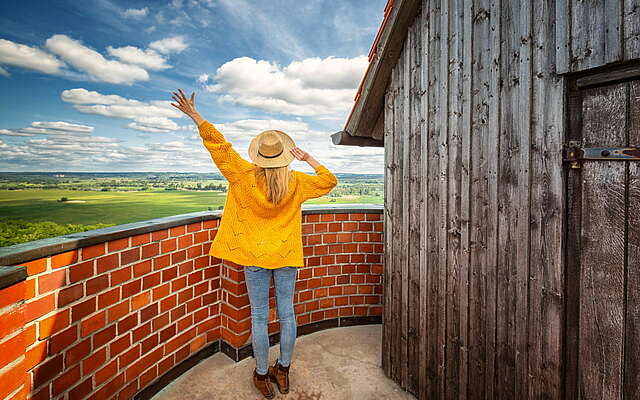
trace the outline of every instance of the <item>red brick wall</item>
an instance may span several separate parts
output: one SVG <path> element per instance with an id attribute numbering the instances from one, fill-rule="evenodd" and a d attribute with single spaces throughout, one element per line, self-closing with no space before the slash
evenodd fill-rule
<path id="1" fill-rule="evenodd" d="M 0 291 L 0 399 L 43 399 L 70 398 L 105 399 L 112 398 L 129 399 L 175 365 L 203 347 L 221 338 L 236 349 L 250 342 L 250 309 L 242 267 L 206 255 L 218 226 L 218 219 L 182 225 L 98 244 L 23 263 L 27 268 L 28 280 Z M 380 213 L 329 213 L 303 215 L 303 240 L 307 266 L 299 269 L 295 303 L 298 325 L 347 316 L 382 315 L 382 222 Z M 273 286 L 269 332 L 278 332 Z"/>

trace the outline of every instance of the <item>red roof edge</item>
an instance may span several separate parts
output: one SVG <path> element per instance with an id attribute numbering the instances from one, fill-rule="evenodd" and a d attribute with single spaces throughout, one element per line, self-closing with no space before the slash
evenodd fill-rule
<path id="1" fill-rule="evenodd" d="M 375 56 L 378 42 L 379 42 L 382 33 L 386 25 L 392 8 L 395 0 L 387 0 L 384 10 L 384 16 L 369 53 L 368 58 L 369 63 L 366 70 L 361 79 L 356 94 L 354 98 L 354 104 L 347 119 L 345 126 L 345 130 L 347 125 L 361 96 L 362 88 L 365 78 L 368 74 L 370 70 L 372 60 Z"/>

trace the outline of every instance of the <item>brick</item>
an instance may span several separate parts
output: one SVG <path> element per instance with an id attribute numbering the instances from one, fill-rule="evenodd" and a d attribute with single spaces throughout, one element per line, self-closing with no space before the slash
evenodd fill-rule
<path id="1" fill-rule="evenodd" d="M 168 254 L 166 255 L 160 256 L 153 259 L 153 270 L 156 271 L 166 267 L 170 265 L 170 255 Z"/>
<path id="2" fill-rule="evenodd" d="M 324 234 L 323 233 L 322 238 L 323 243 L 327 244 L 328 243 L 335 243 L 337 240 L 337 235 L 335 234 Z"/>
<path id="3" fill-rule="evenodd" d="M 115 360 L 112 361 L 104 367 L 96 371 L 95 378 L 96 386 L 98 386 L 110 379 L 116 376 L 117 370 L 117 360 L 113 359 Z"/>
<path id="4" fill-rule="evenodd" d="M 118 335 L 120 335 L 131 330 L 132 329 L 138 324 L 138 316 L 137 314 L 133 314 L 121 320 L 120 320 L 117 325 L 118 329 Z"/>
<path id="5" fill-rule="evenodd" d="M 350 214 L 350 221 L 363 221 L 365 218 L 365 214 L 363 213 L 352 213 L 354 214 Z"/>
<path id="6" fill-rule="evenodd" d="M 131 265 L 114 271 L 110 274 L 111 282 L 111 286 L 118 286 L 132 278 L 132 270 Z"/>
<path id="7" fill-rule="evenodd" d="M 179 225 L 181 226 L 171 227 L 169 230 L 169 236 L 172 237 L 183 235 L 186 233 L 186 230 L 184 225 Z"/>
<path id="8" fill-rule="evenodd" d="M 121 353 L 130 347 L 131 343 L 131 336 L 127 334 L 122 337 L 111 343 L 109 347 L 110 357 L 114 357 Z"/>
<path id="9" fill-rule="evenodd" d="M 98 308 L 103 309 L 116 303 L 120 300 L 120 288 L 114 288 L 98 296 Z"/>
<path id="10" fill-rule="evenodd" d="M 81 378 L 80 366 L 78 365 L 63 373 L 54 380 L 52 386 L 52 393 L 54 397 L 59 395 L 67 389 L 77 383 Z"/>
<path id="11" fill-rule="evenodd" d="M 27 301 L 36 297 L 36 285 L 37 279 L 34 277 L 28 277 L 25 281 L 21 282 L 24 284 L 24 292 L 23 297 L 25 301 Z"/>
<path id="12" fill-rule="evenodd" d="M 187 230 L 187 232 L 194 232 L 202 230 L 202 222 L 200 221 L 196 222 L 194 222 L 189 224 L 186 226 Z"/>
<path id="13" fill-rule="evenodd" d="M 69 267 L 69 279 L 70 283 L 75 283 L 88 278 L 94 276 L 94 267 L 95 261 L 91 260 L 92 261 L 86 261 Z"/>
<path id="14" fill-rule="evenodd" d="M 70 313 L 70 309 L 66 309 L 61 312 L 59 312 L 39 322 L 39 339 L 42 340 L 64 329 L 69 325 Z"/>
<path id="15" fill-rule="evenodd" d="M 330 222 L 335 220 L 335 218 L 334 214 L 324 214 L 320 215 L 320 221 L 325 222 Z"/>
<path id="16" fill-rule="evenodd" d="M 103 311 L 81 322 L 81 336 L 84 337 L 100 329 L 105 326 L 106 318 L 106 311 Z"/>
<path id="17" fill-rule="evenodd" d="M 131 282 L 122 285 L 122 290 L 121 295 L 122 299 L 125 299 L 134 295 L 140 292 L 142 287 L 142 279 L 138 279 Z"/>
<path id="18" fill-rule="evenodd" d="M 138 294 L 132 297 L 131 302 L 131 310 L 136 310 L 150 303 L 151 299 L 151 291 L 147 291 Z"/>
<path id="19" fill-rule="evenodd" d="M 342 232 L 342 223 L 331 223 L 329 224 L 328 225 L 328 232 L 334 233 L 341 232 Z"/>
<path id="20" fill-rule="evenodd" d="M 145 354 L 151 351 L 155 347 L 158 345 L 158 335 L 157 334 L 150 336 L 141 342 L 141 346 L 142 354 Z"/>
<path id="21" fill-rule="evenodd" d="M 87 398 L 88 394 L 93 390 L 92 381 L 92 377 L 90 377 L 69 391 L 69 399 L 83 399 Z"/>
<path id="22" fill-rule="evenodd" d="M 112 397 L 114 393 L 115 393 L 126 383 L 124 378 L 125 376 L 123 372 L 104 385 L 96 393 L 87 400 L 97 400 L 108 399 Z"/>
<path id="23" fill-rule="evenodd" d="M 342 307 L 344 308 L 340 308 L 339 315 L 342 316 L 352 316 L 353 314 L 353 307 Z"/>
<path id="24" fill-rule="evenodd" d="M 30 276 L 38 274 L 46 271 L 47 267 L 47 257 L 44 257 L 30 261 L 25 263 L 21 263 L 22 266 L 26 266 L 27 270 L 27 274 Z"/>
<path id="25" fill-rule="evenodd" d="M 49 292 L 60 288 L 66 286 L 66 270 L 59 270 L 38 277 L 38 293 L 41 294 Z"/>
<path id="26" fill-rule="evenodd" d="M 362 222 L 358 223 L 358 229 L 361 231 L 372 231 L 373 229 L 373 224 L 369 222 Z"/>
<path id="27" fill-rule="evenodd" d="M 151 242 L 151 233 L 145 233 L 141 234 L 135 235 L 131 237 L 131 246 L 133 247 L 137 247 L 143 244 L 146 244 Z"/>
<path id="28" fill-rule="evenodd" d="M 40 364 L 34 369 L 33 376 L 33 387 L 36 388 L 49 381 L 60 374 L 63 369 L 63 354 L 59 354 L 51 359 L 45 362 Z"/>
<path id="29" fill-rule="evenodd" d="M 140 347 L 139 345 L 135 345 L 131 349 L 120 355 L 118 359 L 120 366 L 121 369 L 133 363 L 134 362 L 139 359 L 140 355 Z"/>
<path id="30" fill-rule="evenodd" d="M 162 285 L 153 289 L 153 301 L 156 301 L 165 297 L 169 295 L 170 291 L 170 283 L 166 283 Z"/>
<path id="31" fill-rule="evenodd" d="M 151 268 L 152 264 L 151 260 L 147 260 L 145 261 L 139 262 L 133 265 L 133 273 L 134 277 L 139 277 L 148 273 L 151 272 Z"/>
<path id="32" fill-rule="evenodd" d="M 20 306 L 14 307 L 5 311 L 0 314 L 0 338 L 6 337 L 18 330 L 23 328 L 24 324 L 24 305 Z"/>
<path id="33" fill-rule="evenodd" d="M 96 259 L 96 273 L 99 274 L 112 270 L 120 266 L 119 260 L 117 252 L 116 254 L 112 254 L 105 256 Z"/>
<path id="34" fill-rule="evenodd" d="M 318 214 L 310 214 L 304 216 L 304 222 L 319 222 L 320 220 L 320 215 Z"/>
<path id="35" fill-rule="evenodd" d="M 153 243 L 143 246 L 142 249 L 142 259 L 145 259 L 157 256 L 159 254 L 160 248 L 160 244 L 156 242 L 157 243 Z"/>
<path id="36" fill-rule="evenodd" d="M 94 245 L 82 248 L 81 253 L 82 260 L 86 260 L 94 258 L 100 256 L 104 255 L 106 252 L 106 243 L 99 243 Z"/>
<path id="37" fill-rule="evenodd" d="M 25 366 L 27 370 L 30 370 L 38 365 L 47 358 L 47 342 L 41 342 L 36 345 L 25 351 L 24 346 L 21 350 L 25 353 Z M 56 353 L 51 352 L 50 351 L 51 355 L 55 355 Z"/>
<path id="38" fill-rule="evenodd" d="M 198 232 L 194 233 L 194 244 L 207 242 L 209 240 L 209 236 L 207 231 L 201 231 L 203 232 Z"/>
<path id="39" fill-rule="evenodd" d="M 177 248 L 177 239 L 175 238 L 169 238 L 171 239 L 167 239 L 160 242 L 160 253 L 165 254 L 163 253 L 168 253 L 176 250 Z"/>
<path id="40" fill-rule="evenodd" d="M 129 237 L 118 239 L 111 241 L 107 242 L 108 252 L 112 252 L 124 249 L 128 247 L 129 247 Z"/>
<path id="41" fill-rule="evenodd" d="M 329 309 L 324 311 L 324 319 L 328 319 L 337 318 L 339 309 L 335 308 L 333 309 Z"/>
<path id="42" fill-rule="evenodd" d="M 141 248 L 137 247 L 127 250 L 126 250 L 120 253 L 120 261 L 121 265 L 125 265 L 139 260 L 140 258 Z"/>
<path id="43" fill-rule="evenodd" d="M 86 300 L 79 304 L 77 304 L 71 308 L 71 321 L 72 323 L 80 320 L 89 315 L 94 313 L 96 310 L 96 299 L 97 298 L 93 297 L 87 300 Z"/>
<path id="44" fill-rule="evenodd" d="M 84 360 L 82 364 L 83 368 L 83 372 L 85 376 L 89 375 L 103 364 L 106 360 L 106 348 L 103 347 L 90 356 Z"/>
<path id="45" fill-rule="evenodd" d="M 116 325 L 111 325 L 106 328 L 100 331 L 96 332 L 93 336 L 93 348 L 99 348 L 106 344 L 110 342 L 115 338 L 116 334 Z"/>
<path id="46" fill-rule="evenodd" d="M 64 267 L 68 265 L 76 263 L 78 260 L 78 249 L 73 250 L 51 256 L 51 268 L 54 269 Z"/>
<path id="47" fill-rule="evenodd" d="M 118 320 L 126 315 L 130 312 L 129 301 L 124 301 L 108 309 L 108 324 Z"/>
<path id="48" fill-rule="evenodd" d="M 152 232 L 152 241 L 157 241 L 168 238 L 169 234 L 169 230 L 168 229 L 165 229 L 161 230 Z"/>
<path id="49" fill-rule="evenodd" d="M 179 251 L 178 251 L 171 253 L 171 263 L 174 264 L 180 263 L 186 259 L 186 252 L 185 250 L 181 250 Z"/>
<path id="50" fill-rule="evenodd" d="M 91 340 L 87 339 L 69 349 L 65 354 L 65 367 L 67 368 L 75 364 L 86 357 L 91 353 Z"/>
<path id="51" fill-rule="evenodd" d="M 109 288 L 109 274 L 104 274 L 88 280 L 86 284 L 86 295 L 92 295 L 100 292 L 104 290 Z"/>
<path id="52" fill-rule="evenodd" d="M 192 245 L 193 243 L 193 235 L 186 235 L 178 237 L 178 249 L 183 249 Z"/>
<path id="53" fill-rule="evenodd" d="M 177 276 L 177 267 L 173 266 L 175 267 L 168 268 L 162 271 L 162 282 L 166 282 L 176 278 Z"/>
<path id="54" fill-rule="evenodd" d="M 329 308 L 334 306 L 334 299 L 332 298 L 324 298 L 326 299 L 321 299 L 319 302 L 319 307 L 322 308 Z"/>
<path id="55" fill-rule="evenodd" d="M 334 216 L 335 220 L 338 221 L 348 221 L 349 217 L 349 214 L 347 213 L 335 213 Z"/>
<path id="56" fill-rule="evenodd" d="M 3 399 L 22 385 L 25 379 L 26 371 L 24 364 L 24 361 L 20 361 L 9 369 L 4 371 L 0 376 L 0 398 Z M 27 397 L 19 393 L 19 399 L 23 399 Z M 24 389 L 21 393 L 25 393 Z M 33 395 L 30 399 L 34 399 Z"/>
<path id="57" fill-rule="evenodd" d="M 140 322 L 145 322 L 151 319 L 157 315 L 158 313 L 158 303 L 153 303 L 144 308 L 140 311 Z"/>
<path id="58" fill-rule="evenodd" d="M 2 350 L 0 353 L 0 369 L 13 362 L 24 354 L 26 348 L 23 333 L 20 333 L 6 340 L 2 344 Z"/>
<path id="59" fill-rule="evenodd" d="M 148 289 L 156 286 L 160 284 L 161 280 L 161 272 L 158 271 L 158 272 L 148 275 L 143 278 L 142 285 L 142 289 Z"/>
<path id="60" fill-rule="evenodd" d="M 134 343 L 141 342 L 143 339 L 151 334 L 151 324 L 152 323 L 148 322 L 140 326 L 134 329 L 133 329 L 132 333 L 133 337 L 133 341 Z"/>
<path id="61" fill-rule="evenodd" d="M 25 304 L 24 312 L 25 322 L 29 322 L 35 319 L 39 318 L 48 313 L 52 311 L 56 308 L 55 299 L 55 293 L 47 295 L 47 296 Z M 19 286 L 24 290 L 24 286 L 16 285 L 14 286 Z M 6 299 L 1 299 L 0 304 L 5 300 Z M 2 291 L 2 295 L 4 295 L 6 291 Z"/>
<path id="62" fill-rule="evenodd" d="M 337 297 L 333 300 L 335 300 L 335 306 L 339 306 L 346 305 L 349 303 L 349 299 L 348 296 L 339 296 L 341 297 Z"/>

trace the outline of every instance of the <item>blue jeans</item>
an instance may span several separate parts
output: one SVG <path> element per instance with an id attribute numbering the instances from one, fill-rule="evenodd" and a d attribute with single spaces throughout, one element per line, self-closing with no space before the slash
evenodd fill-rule
<path id="1" fill-rule="evenodd" d="M 269 355 L 268 321 L 269 307 L 269 291 L 272 274 L 274 279 L 275 287 L 277 310 L 280 326 L 280 356 L 278 360 L 279 364 L 285 367 L 290 365 L 297 333 L 297 326 L 293 303 L 293 299 L 298 268 L 291 266 L 272 269 L 267 269 L 256 266 L 244 266 L 245 279 L 251 306 L 252 340 L 253 352 L 256 362 L 256 370 L 259 375 L 268 373 Z"/>

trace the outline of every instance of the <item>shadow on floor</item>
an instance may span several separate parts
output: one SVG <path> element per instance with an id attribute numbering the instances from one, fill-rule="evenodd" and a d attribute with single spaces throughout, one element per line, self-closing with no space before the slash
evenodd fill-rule
<path id="1" fill-rule="evenodd" d="M 290 393 L 283 395 L 277 392 L 276 399 L 305 400 L 349 400 L 402 399 L 415 400 L 415 397 L 399 388 L 394 382 L 384 376 L 381 366 L 381 347 L 382 325 L 377 324 L 329 329 L 299 337 L 296 342 L 290 373 Z M 195 366 L 159 392 L 152 400 L 228 400 L 263 399 L 253 386 L 251 378 L 255 363 L 254 357 L 250 357 L 236 363 L 222 353 L 217 353 Z M 279 353 L 279 345 L 270 347 L 270 366 L 274 363 Z"/>

